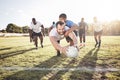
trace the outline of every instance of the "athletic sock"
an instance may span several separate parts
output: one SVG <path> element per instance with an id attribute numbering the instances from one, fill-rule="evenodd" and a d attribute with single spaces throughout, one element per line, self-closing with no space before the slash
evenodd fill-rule
<path id="1" fill-rule="evenodd" d="M 100 39 L 98 46 L 98 49 L 101 45 L 101 41 Z"/>
<path id="2" fill-rule="evenodd" d="M 97 39 L 95 39 L 96 45 L 95 43 L 95 47 L 96 47 L 98 43 Z"/>

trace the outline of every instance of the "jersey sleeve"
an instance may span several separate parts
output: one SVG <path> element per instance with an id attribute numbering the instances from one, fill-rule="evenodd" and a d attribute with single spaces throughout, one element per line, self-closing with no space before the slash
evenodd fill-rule
<path id="1" fill-rule="evenodd" d="M 66 26 L 70 28 L 73 26 L 74 26 L 75 23 L 73 21 L 67 20 L 66 22 Z"/>
<path id="2" fill-rule="evenodd" d="M 41 23 L 37 21 L 38 25 L 40 25 L 41 28 L 42 24 L 43 23 Z"/>
<path id="3" fill-rule="evenodd" d="M 50 32 L 49 35 L 50 36 L 56 36 L 56 32 L 54 27 Z"/>

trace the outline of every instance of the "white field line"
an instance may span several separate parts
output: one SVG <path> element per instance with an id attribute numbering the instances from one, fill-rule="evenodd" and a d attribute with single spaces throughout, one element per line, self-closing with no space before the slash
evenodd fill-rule
<path id="1" fill-rule="evenodd" d="M 6 37 L 17 36 L 29 36 L 29 34 L 27 33 L 0 33 L 1 38 L 2 37 Z"/>
<path id="2" fill-rule="evenodd" d="M 114 68 L 94 68 L 84 67 L 70 68 L 47 68 L 33 67 L 0 67 L 0 70 L 28 70 L 37 71 L 35 70 L 40 71 L 53 71 L 53 70 L 57 71 L 55 70 L 60 71 L 67 71 L 65 70 L 74 71 L 88 71 L 93 72 L 91 71 L 99 72 L 112 71 L 120 71 L 120 69 Z"/>

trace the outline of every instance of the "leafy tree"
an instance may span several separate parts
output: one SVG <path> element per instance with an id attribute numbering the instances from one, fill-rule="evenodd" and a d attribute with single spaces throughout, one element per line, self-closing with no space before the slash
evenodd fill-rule
<path id="1" fill-rule="evenodd" d="M 0 32 L 5 33 L 6 33 L 6 30 L 2 29 Z"/>
<path id="2" fill-rule="evenodd" d="M 22 28 L 14 24 L 11 23 L 7 25 L 6 31 L 10 33 L 22 33 Z"/>
<path id="3" fill-rule="evenodd" d="M 24 26 L 23 28 L 22 26 L 22 32 L 24 33 L 28 33 L 29 31 L 29 27 L 28 26 Z"/>
<path id="4" fill-rule="evenodd" d="M 15 32 L 13 30 L 13 26 L 15 26 L 11 23 L 7 25 L 6 31 L 11 33 Z"/>

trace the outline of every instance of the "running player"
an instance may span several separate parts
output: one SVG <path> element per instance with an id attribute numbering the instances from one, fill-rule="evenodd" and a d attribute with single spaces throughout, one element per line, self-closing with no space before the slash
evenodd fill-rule
<path id="1" fill-rule="evenodd" d="M 32 17 L 32 21 L 29 29 L 30 38 L 30 42 L 33 40 L 37 50 L 38 48 L 38 41 L 37 37 L 39 37 L 41 46 L 43 49 L 43 40 L 44 30 L 44 26 L 39 22 L 35 20 L 37 19 L 33 18 Z"/>
<path id="2" fill-rule="evenodd" d="M 95 46 L 96 47 L 100 48 L 101 44 L 101 37 L 103 30 L 103 25 L 99 22 L 98 22 L 96 17 L 93 18 L 94 24 L 93 22 L 94 32 L 94 38 L 96 43 Z"/>

